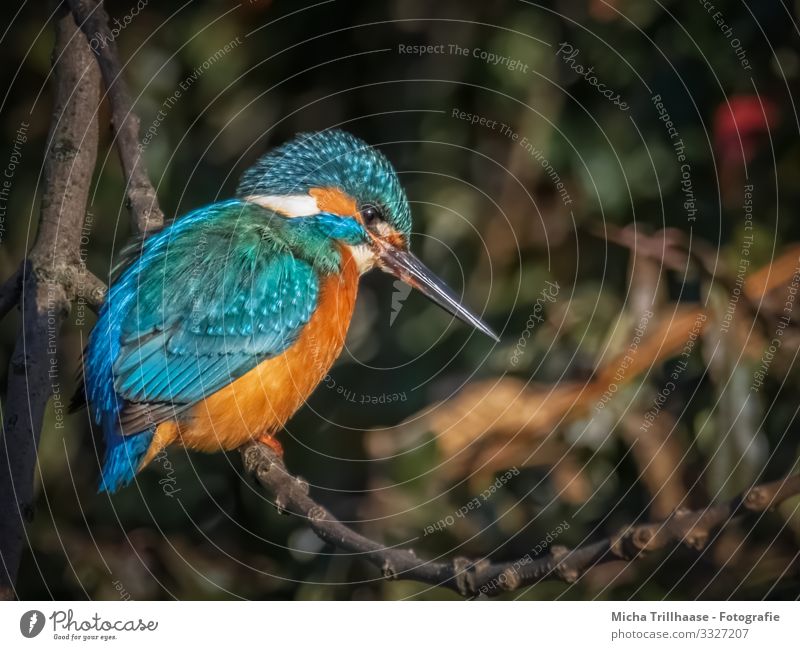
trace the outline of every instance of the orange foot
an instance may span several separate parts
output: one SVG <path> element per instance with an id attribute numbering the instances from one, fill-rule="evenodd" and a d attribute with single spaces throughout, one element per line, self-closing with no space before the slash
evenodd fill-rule
<path id="1" fill-rule="evenodd" d="M 273 450 L 278 456 L 283 457 L 283 448 L 280 442 L 272 435 L 265 435 L 258 436 L 256 439 L 258 442 L 267 446 Z"/>

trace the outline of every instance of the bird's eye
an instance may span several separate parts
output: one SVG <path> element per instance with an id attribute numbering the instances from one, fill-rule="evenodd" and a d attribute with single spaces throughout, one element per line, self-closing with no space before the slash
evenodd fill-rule
<path id="1" fill-rule="evenodd" d="M 378 208 L 372 205 L 364 205 L 360 211 L 360 215 L 365 225 L 371 225 L 378 221 L 381 217 L 381 214 Z"/>

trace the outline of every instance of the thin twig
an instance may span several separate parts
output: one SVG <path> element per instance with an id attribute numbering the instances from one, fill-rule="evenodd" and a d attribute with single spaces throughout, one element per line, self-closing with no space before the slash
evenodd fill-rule
<path id="1" fill-rule="evenodd" d="M 737 278 L 733 277 L 718 254 L 708 243 L 696 238 L 690 240 L 687 234 L 676 228 L 667 228 L 649 235 L 636 228 L 635 224 L 621 227 L 606 223 L 602 226 L 591 226 L 586 229 L 592 235 L 629 249 L 636 254 L 648 257 L 663 265 L 664 269 L 685 273 L 690 263 L 694 262 L 697 268 L 712 281 L 716 281 L 729 295 L 737 295 L 742 287 L 737 285 Z M 763 332 L 768 332 L 773 326 L 747 292 L 741 291 L 740 299 L 750 314 L 759 324 Z"/>
<path id="2" fill-rule="evenodd" d="M 307 483 L 288 472 L 281 457 L 266 445 L 254 442 L 242 448 L 244 467 L 271 493 L 278 508 L 304 518 L 313 531 L 324 541 L 349 552 L 358 554 L 381 570 L 385 578 L 415 580 L 426 584 L 448 588 L 466 597 L 490 596 L 517 589 L 550 579 L 573 582 L 594 566 L 611 561 L 633 561 L 644 553 L 677 544 L 683 544 L 695 549 L 702 549 L 714 531 L 733 517 L 747 511 L 760 512 L 776 506 L 787 498 L 800 494 L 800 475 L 754 487 L 735 499 L 697 511 L 679 510 L 662 522 L 634 525 L 609 538 L 572 550 L 554 545 L 546 555 L 538 557 L 526 556 L 515 561 L 503 562 L 457 557 L 447 562 L 433 562 L 422 560 L 410 549 L 388 548 L 357 533 L 342 523 L 309 496 Z"/>
<path id="3" fill-rule="evenodd" d="M 67 0 L 76 21 L 85 34 L 90 46 L 98 61 L 106 90 L 106 94 L 111 106 L 111 123 L 114 130 L 116 144 L 127 183 L 126 190 L 134 231 L 141 233 L 160 228 L 164 220 L 158 201 L 156 192 L 149 178 L 139 140 L 140 118 L 132 111 L 132 104 L 120 63 L 115 38 L 110 29 L 108 17 L 102 3 L 95 0 Z"/>

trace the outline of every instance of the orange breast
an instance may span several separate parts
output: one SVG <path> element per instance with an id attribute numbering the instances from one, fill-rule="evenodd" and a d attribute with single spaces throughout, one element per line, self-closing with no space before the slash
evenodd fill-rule
<path id="1" fill-rule="evenodd" d="M 209 451 L 234 449 L 256 437 L 276 433 L 305 401 L 324 377 L 341 352 L 352 315 L 357 292 L 359 274 L 352 256 L 347 249 L 342 248 L 343 269 L 340 275 L 327 277 L 321 284 L 318 307 L 294 344 L 280 355 L 265 361 L 245 375 L 193 407 L 188 416 L 178 423 L 178 441 L 188 448 Z"/>

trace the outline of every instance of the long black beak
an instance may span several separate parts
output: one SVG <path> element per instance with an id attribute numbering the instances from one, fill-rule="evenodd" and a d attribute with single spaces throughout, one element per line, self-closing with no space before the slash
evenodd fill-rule
<path id="1" fill-rule="evenodd" d="M 476 315 L 462 305 L 459 299 L 450 288 L 417 258 L 411 252 L 380 241 L 378 254 L 382 270 L 395 276 L 420 291 L 432 301 L 467 324 L 482 332 L 496 341 L 500 341 L 497 335 Z"/>

